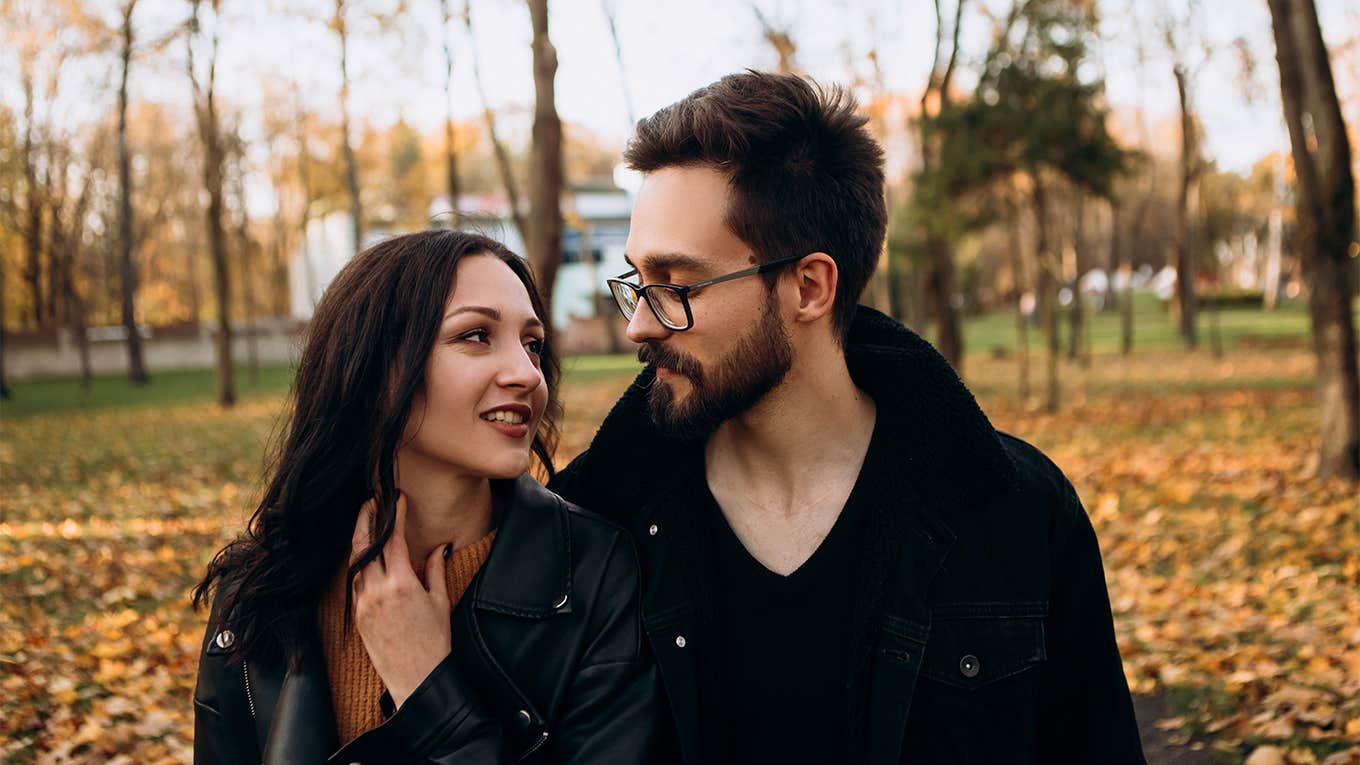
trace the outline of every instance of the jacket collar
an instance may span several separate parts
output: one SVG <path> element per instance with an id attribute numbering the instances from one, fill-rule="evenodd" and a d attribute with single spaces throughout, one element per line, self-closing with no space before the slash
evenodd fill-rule
<path id="1" fill-rule="evenodd" d="M 571 596 L 571 539 L 565 502 L 538 483 L 532 476 L 526 474 L 514 479 L 492 482 L 493 493 L 507 511 L 502 513 L 495 542 L 471 594 L 475 607 L 521 617 L 542 618 L 558 613 L 569 613 Z"/>
<path id="2" fill-rule="evenodd" d="M 931 506 L 945 513 L 970 505 L 1013 483 L 1017 472 L 994 427 L 948 362 L 925 339 L 878 311 L 860 305 L 853 320 L 845 347 L 847 365 L 855 383 L 875 400 L 880 418 L 892 436 L 884 441 L 903 470 L 903 475 Z M 598 511 L 626 512 L 655 489 L 657 481 L 692 444 L 672 439 L 657 431 L 646 411 L 646 394 L 655 377 L 651 366 L 641 372 L 605 419 L 580 464 L 580 483 L 616 501 L 599 501 Z"/>

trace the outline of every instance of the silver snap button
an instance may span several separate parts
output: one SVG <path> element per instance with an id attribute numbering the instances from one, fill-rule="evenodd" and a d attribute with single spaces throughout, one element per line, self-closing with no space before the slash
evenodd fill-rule
<path id="1" fill-rule="evenodd" d="M 962 675 L 968 678 L 976 677 L 980 671 L 980 662 L 976 656 L 970 654 L 964 656 L 960 661 L 959 668 Z"/>
<path id="2" fill-rule="evenodd" d="M 235 639 L 234 631 L 229 630 L 223 630 L 216 634 L 214 643 L 221 649 L 227 649 L 234 645 Z"/>
<path id="3" fill-rule="evenodd" d="M 648 532 L 650 536 L 654 536 L 658 534 L 659 528 L 655 523 L 649 526 Z"/>
<path id="4" fill-rule="evenodd" d="M 530 724 L 532 719 L 530 713 L 526 710 L 521 709 L 517 712 L 516 717 L 517 721 L 521 727 L 526 727 Z"/>
<path id="5" fill-rule="evenodd" d="M 684 648 L 686 645 L 686 638 L 682 635 L 678 635 L 675 640 L 675 644 L 680 648 Z"/>
<path id="6" fill-rule="evenodd" d="M 567 604 L 569 597 L 566 593 L 553 605 L 553 609 L 561 609 Z"/>

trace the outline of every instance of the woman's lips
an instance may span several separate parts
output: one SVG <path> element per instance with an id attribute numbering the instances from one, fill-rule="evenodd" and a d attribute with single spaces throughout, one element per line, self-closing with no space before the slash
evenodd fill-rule
<path id="1" fill-rule="evenodd" d="M 483 419 L 482 421 L 495 429 L 504 435 L 516 439 L 522 439 L 529 433 L 529 427 L 528 423 L 513 424 L 501 421 L 492 421 Z"/>

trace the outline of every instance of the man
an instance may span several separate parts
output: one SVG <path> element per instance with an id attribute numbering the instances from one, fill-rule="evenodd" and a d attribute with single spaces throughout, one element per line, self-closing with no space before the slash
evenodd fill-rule
<path id="1" fill-rule="evenodd" d="M 1134 763 L 1144 761 L 1116 642 L 1096 539 L 1078 497 L 1059 469 L 1024 441 L 996 432 L 953 370 L 927 343 L 897 323 L 856 303 L 882 251 L 886 222 L 882 153 L 844 92 L 823 92 L 798 77 L 750 72 L 726 77 L 640 122 L 624 160 L 645 176 L 633 209 L 626 257 L 633 270 L 610 283 L 646 367 L 603 423 L 589 448 L 558 475 L 552 489 L 627 526 L 637 542 L 643 569 L 643 622 L 670 704 L 669 753 L 685 763 L 821 762 L 912 763 Z"/>

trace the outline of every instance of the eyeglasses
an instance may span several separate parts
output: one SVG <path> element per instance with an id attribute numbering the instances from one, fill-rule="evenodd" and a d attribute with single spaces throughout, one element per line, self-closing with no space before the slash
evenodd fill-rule
<path id="1" fill-rule="evenodd" d="M 661 283 L 641 285 L 623 280 L 639 273 L 635 269 L 607 281 L 616 302 L 626 321 L 631 321 L 641 298 L 645 297 L 652 312 L 661 324 L 672 331 L 685 331 L 693 327 L 693 317 L 689 301 L 690 295 L 703 288 L 724 282 L 755 275 L 768 273 L 798 261 L 807 256 L 798 254 L 688 285 L 680 285 Z"/>

